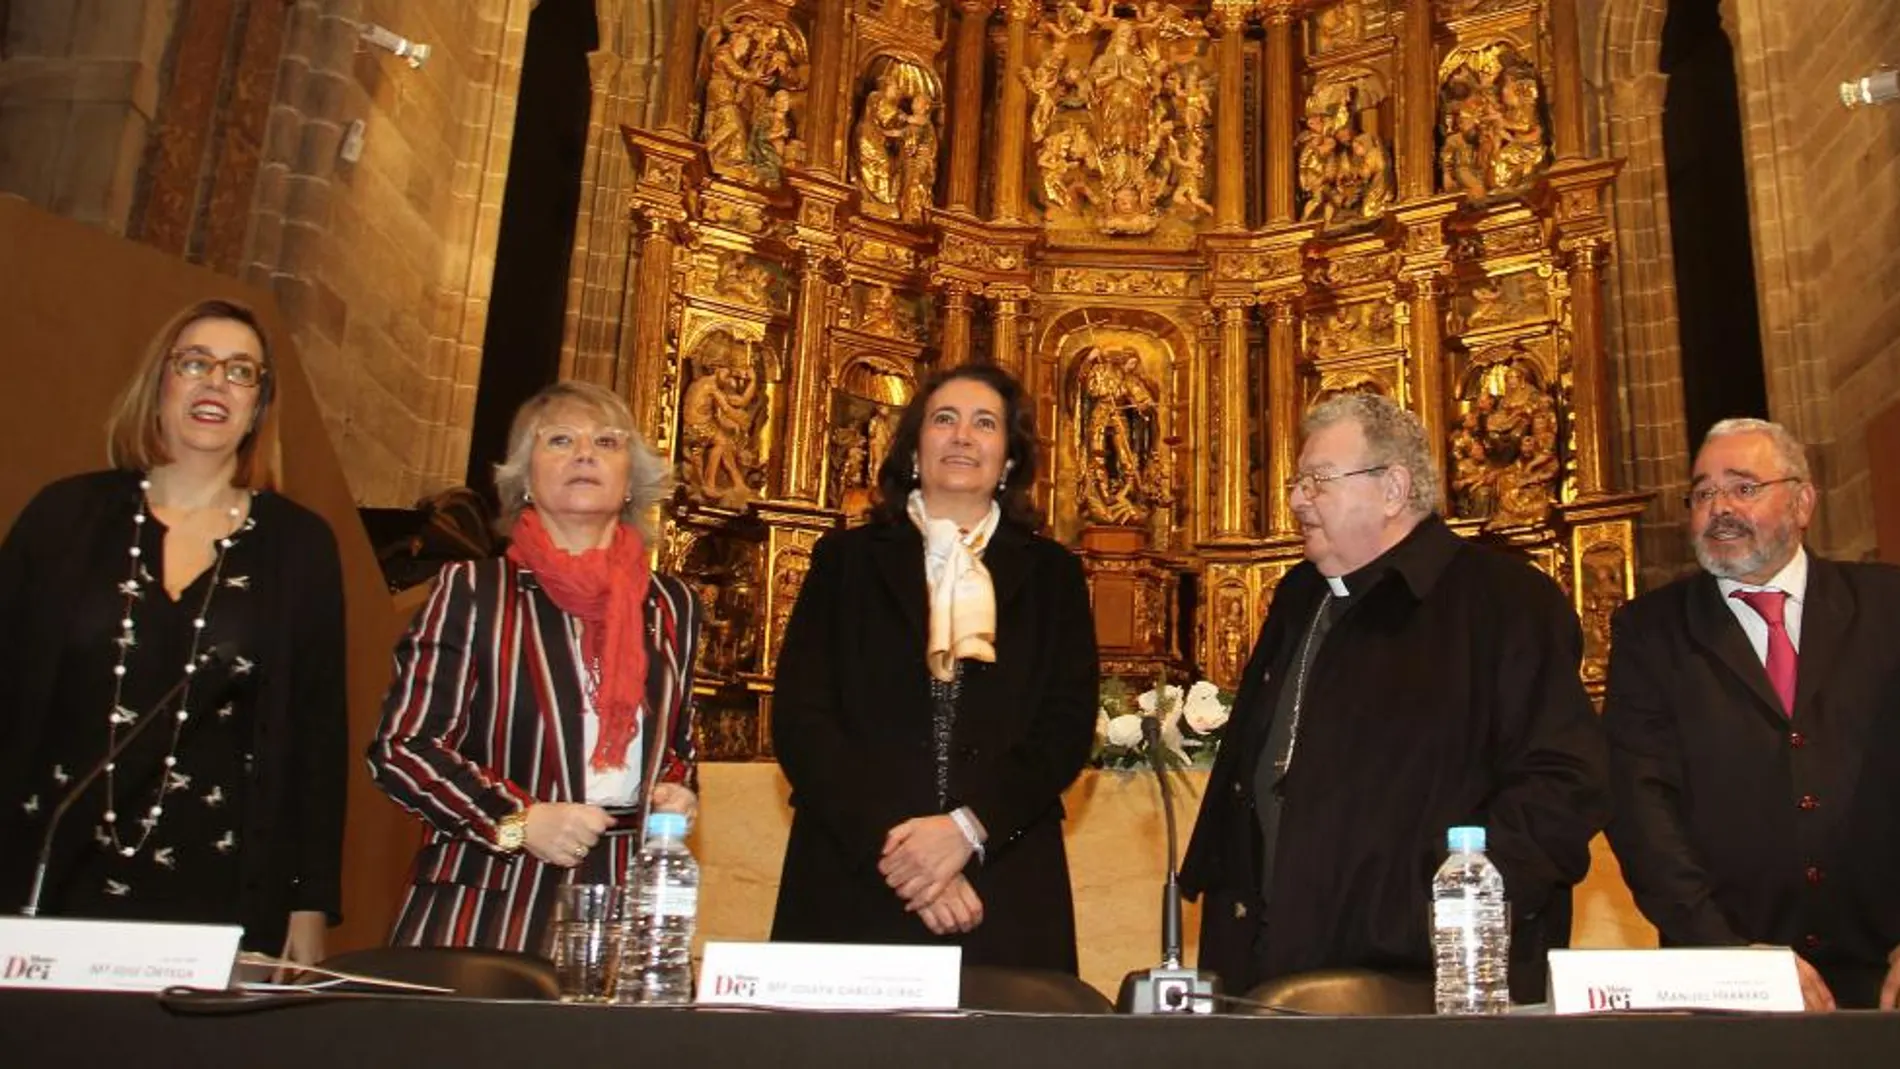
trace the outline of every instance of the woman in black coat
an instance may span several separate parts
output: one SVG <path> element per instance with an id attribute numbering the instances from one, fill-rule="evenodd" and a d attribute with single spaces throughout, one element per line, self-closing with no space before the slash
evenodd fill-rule
<path id="1" fill-rule="evenodd" d="M 1035 477 L 1035 438 L 1029 401 L 1010 374 L 991 366 L 964 366 L 927 382 L 903 413 L 879 474 L 879 500 L 869 525 L 821 539 L 778 654 L 772 738 L 796 808 L 771 935 L 778 941 L 960 944 L 964 963 L 1077 971 L 1073 908 L 1061 830 L 1063 792 L 1090 754 L 1097 701 L 1098 669 L 1087 587 L 1076 556 L 1036 533 L 1040 520 L 1027 499 Z"/>

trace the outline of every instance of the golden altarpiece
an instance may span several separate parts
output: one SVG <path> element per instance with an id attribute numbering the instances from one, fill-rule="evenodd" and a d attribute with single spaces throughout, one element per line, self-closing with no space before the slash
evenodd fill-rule
<path id="1" fill-rule="evenodd" d="M 1106 673 L 1196 673 L 1232 687 L 1278 580 L 1302 553 L 1286 497 L 1303 409 L 1329 392 L 1378 390 L 1418 411 L 1440 454 L 1455 528 L 1518 549 L 1565 584 L 1585 622 L 1587 682 L 1601 686 L 1610 611 L 1633 592 L 1632 522 L 1642 500 L 1613 486 L 1600 275 L 1611 239 L 1602 203 L 1617 164 L 1585 157 L 1574 0 L 1214 0 L 1198 4 L 1093 0 L 719 0 L 677 17 L 668 105 L 653 129 L 625 128 L 628 253 L 613 353 L 590 366 L 624 392 L 680 474 L 660 561 L 697 585 L 709 613 L 703 655 L 705 757 L 765 756 L 775 648 L 819 535 L 862 514 L 899 410 L 930 368 L 989 359 L 1021 375 L 1037 400 L 1044 459 L 1040 496 L 1055 536 L 1083 553 Z"/>

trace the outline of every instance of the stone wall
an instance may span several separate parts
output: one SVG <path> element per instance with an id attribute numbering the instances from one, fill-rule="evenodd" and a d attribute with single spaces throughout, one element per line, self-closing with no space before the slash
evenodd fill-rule
<path id="1" fill-rule="evenodd" d="M 398 506 L 464 480 L 470 423 L 526 26 L 530 0 L 296 0 L 291 9 L 277 96 L 272 110 L 244 274 L 272 286 L 283 305 L 353 491 L 363 505 Z M 432 49 L 423 69 L 358 41 L 361 22 L 377 23 Z M 350 163 L 341 150 L 355 122 L 361 121 L 361 157 Z"/>
<path id="2" fill-rule="evenodd" d="M 1840 82 L 1866 74 L 1877 65 L 1900 63 L 1900 6 L 1885 0 L 1817 0 L 1794 6 L 1775 0 L 1724 0 L 1724 22 L 1735 42 L 1749 164 L 1757 272 L 1771 413 L 1809 441 L 1823 498 L 1812 542 L 1824 553 L 1849 558 L 1871 556 L 1875 547 L 1867 431 L 1870 418 L 1900 398 L 1900 286 L 1892 281 L 1900 267 L 1900 104 L 1852 111 L 1842 108 L 1836 90 Z"/>

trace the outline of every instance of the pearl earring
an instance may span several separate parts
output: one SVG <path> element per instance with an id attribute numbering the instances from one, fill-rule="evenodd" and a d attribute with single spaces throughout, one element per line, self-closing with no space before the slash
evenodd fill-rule
<path id="1" fill-rule="evenodd" d="M 917 457 L 914 453 L 911 477 L 913 483 L 920 483 L 921 479 L 921 474 L 919 462 Z"/>
<path id="2" fill-rule="evenodd" d="M 524 490 L 522 496 L 522 501 L 524 505 L 532 505 L 534 500 L 531 491 Z"/>

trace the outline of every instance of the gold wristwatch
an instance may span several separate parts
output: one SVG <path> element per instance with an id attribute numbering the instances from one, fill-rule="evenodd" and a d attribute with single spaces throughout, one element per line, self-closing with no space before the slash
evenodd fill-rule
<path id="1" fill-rule="evenodd" d="M 498 850 L 507 853 L 517 853 L 524 847 L 526 831 L 527 809 L 523 808 L 501 818 L 497 823 L 494 844 Z"/>

